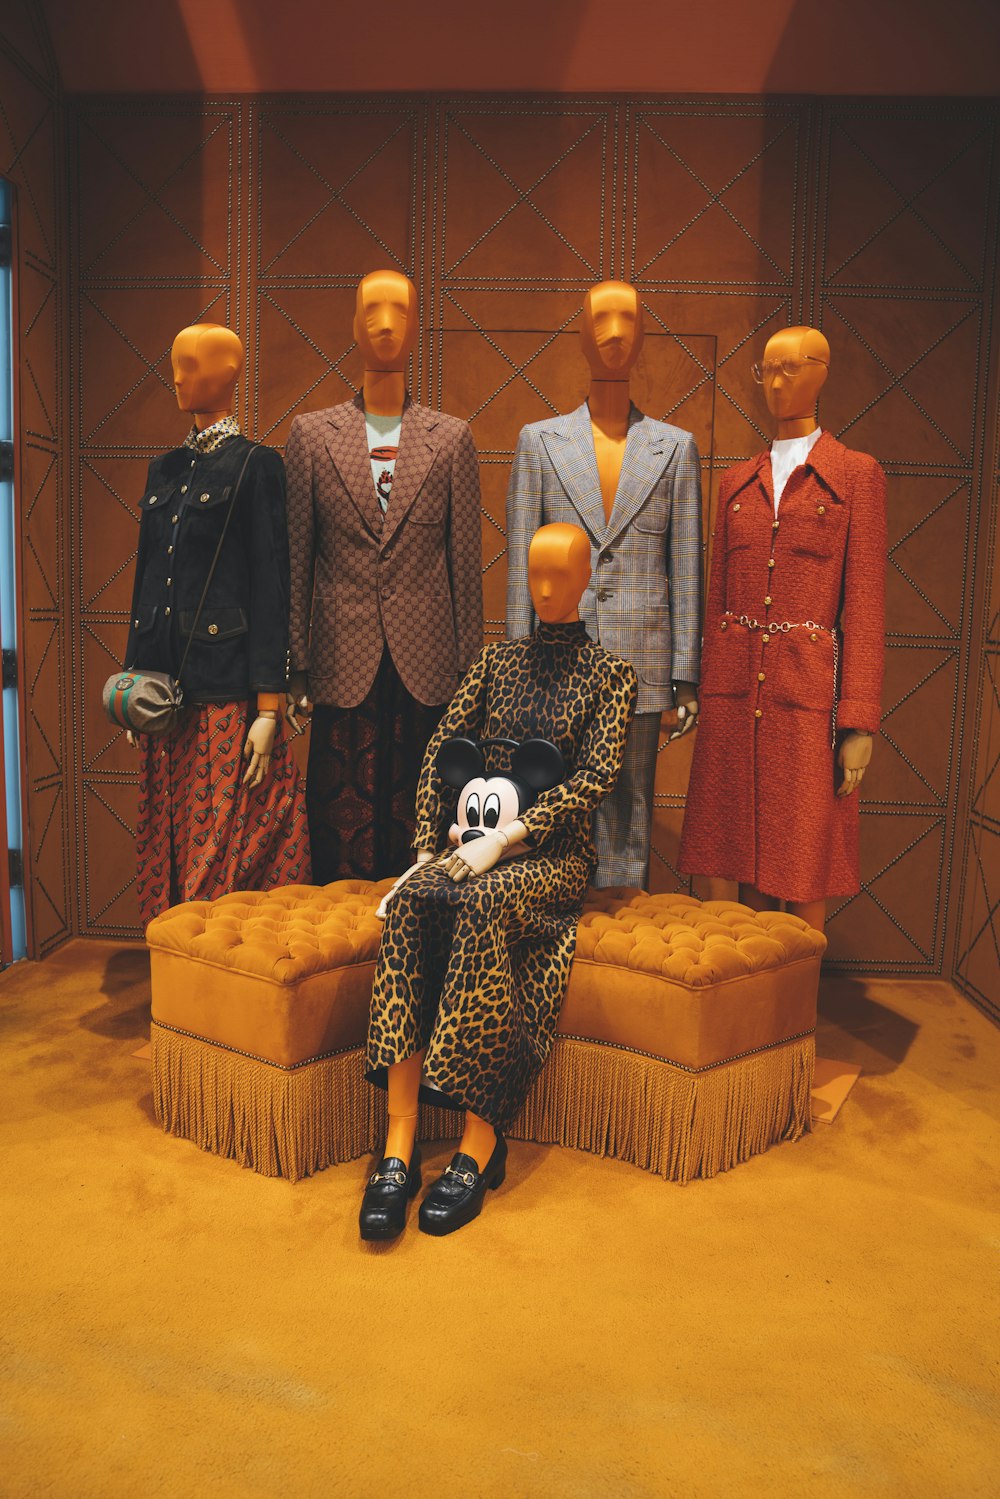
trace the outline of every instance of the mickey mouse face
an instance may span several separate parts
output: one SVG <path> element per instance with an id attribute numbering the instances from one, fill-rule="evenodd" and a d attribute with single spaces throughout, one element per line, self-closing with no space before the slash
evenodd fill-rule
<path id="1" fill-rule="evenodd" d="M 461 843 L 468 843 L 482 836 L 489 830 L 503 826 L 516 819 L 523 808 L 524 789 L 508 777 L 498 775 L 487 778 L 477 777 L 465 784 L 459 797 L 456 823 L 453 830 Z"/>
<path id="2" fill-rule="evenodd" d="M 529 807 L 539 793 L 559 783 L 566 776 L 566 767 L 558 747 L 540 739 L 529 739 L 521 743 L 506 739 L 485 740 L 482 744 L 465 737 L 454 737 L 443 742 L 437 753 L 436 768 L 443 781 L 459 791 L 457 819 L 450 830 L 450 841 L 467 843 L 511 822 Z M 487 774 L 483 753 L 483 745 L 500 744 L 513 751 L 510 774 Z"/>

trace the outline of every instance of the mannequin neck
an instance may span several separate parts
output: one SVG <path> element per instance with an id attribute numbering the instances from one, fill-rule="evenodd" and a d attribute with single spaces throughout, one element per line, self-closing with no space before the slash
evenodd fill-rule
<path id="1" fill-rule="evenodd" d="M 806 436 L 817 430 L 818 423 L 814 414 L 809 416 L 797 417 L 778 420 L 775 435 L 776 440 L 785 440 L 798 438 Z"/>
<path id="2" fill-rule="evenodd" d="M 591 381 L 587 402 L 592 423 L 608 437 L 624 437 L 627 433 L 631 408 L 629 380 L 605 380 L 596 378 Z"/>
<path id="3" fill-rule="evenodd" d="M 234 409 L 230 406 L 217 411 L 193 413 L 194 425 L 199 432 L 203 431 L 225 418 L 232 415 Z"/>
<path id="4" fill-rule="evenodd" d="M 365 369 L 363 380 L 363 399 L 366 412 L 375 416 L 391 417 L 401 415 L 406 397 L 405 374 L 403 370 L 374 371 Z"/>

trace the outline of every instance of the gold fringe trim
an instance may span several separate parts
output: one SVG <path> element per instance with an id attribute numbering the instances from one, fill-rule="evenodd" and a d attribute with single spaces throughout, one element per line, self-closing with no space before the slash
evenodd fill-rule
<path id="1" fill-rule="evenodd" d="M 154 1112 L 165 1132 L 190 1140 L 202 1149 L 233 1160 L 266 1176 L 284 1177 L 292 1181 L 375 1150 L 384 1139 L 386 1128 L 385 1094 L 365 1082 L 365 1049 L 352 1050 L 288 1071 L 200 1039 L 181 1034 L 154 1023 L 150 1029 Z M 444 1139 L 460 1134 L 461 1116 L 453 1111 L 421 1107 L 420 1132 L 423 1139 Z"/>
<path id="2" fill-rule="evenodd" d="M 552 1143 L 622 1160 L 677 1182 L 716 1175 L 781 1141 L 795 1140 L 811 1128 L 810 1095 L 816 1051 L 811 1036 L 694 1075 L 660 1060 L 598 1043 L 557 1038 L 551 1055 L 508 1135 L 542 1144 Z M 153 1023 L 151 1037 L 154 1114 L 165 1131 L 268 1176 L 294 1180 L 378 1149 L 386 1130 L 385 1094 L 364 1081 L 365 1053 L 362 1047 L 288 1071 Z M 453 1139 L 460 1133 L 461 1114 L 422 1105 L 419 1132 L 423 1140 Z"/>
<path id="3" fill-rule="evenodd" d="M 600 1043 L 559 1039 L 509 1134 L 538 1143 L 555 1143 L 628 1162 L 682 1184 L 696 1177 L 711 1177 L 738 1164 L 778 1142 L 795 1140 L 811 1129 L 811 1093 L 815 1056 L 813 1035 L 696 1074 L 662 1061 Z"/>

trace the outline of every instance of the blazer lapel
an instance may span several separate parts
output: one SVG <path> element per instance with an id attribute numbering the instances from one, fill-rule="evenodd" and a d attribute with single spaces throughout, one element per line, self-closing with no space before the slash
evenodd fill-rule
<path id="1" fill-rule="evenodd" d="M 417 499 L 438 449 L 433 433 L 438 421 L 434 412 L 415 405 L 408 396 L 403 412 L 399 445 L 388 506 L 383 523 L 382 538 L 384 542 L 394 535 Z"/>
<path id="2" fill-rule="evenodd" d="M 381 535 L 383 519 L 375 491 L 371 467 L 363 402 L 360 394 L 355 400 L 332 409 L 330 419 L 331 430 L 326 439 L 327 450 L 348 493 L 367 529 L 376 537 Z"/>
<path id="3" fill-rule="evenodd" d="M 643 505 L 667 466 L 677 446 L 676 440 L 659 431 L 637 408 L 632 406 L 624 456 L 606 538 L 609 543 L 621 533 Z"/>
<path id="4" fill-rule="evenodd" d="M 557 475 L 571 502 L 594 540 L 600 543 L 604 538 L 607 527 L 604 511 L 588 406 L 585 402 L 571 414 L 557 419 L 542 431 L 541 437 Z"/>

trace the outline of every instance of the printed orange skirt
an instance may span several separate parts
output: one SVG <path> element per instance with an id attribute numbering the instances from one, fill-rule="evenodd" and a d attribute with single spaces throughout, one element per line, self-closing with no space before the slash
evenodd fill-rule
<path id="1" fill-rule="evenodd" d="M 283 725 L 279 724 L 269 773 L 263 784 L 251 791 L 241 785 L 248 763 L 243 758 L 243 745 L 256 713 L 247 702 L 190 706 L 170 735 L 142 740 L 143 761 L 137 832 L 138 904 L 143 926 L 167 907 L 181 902 L 214 898 L 230 891 L 255 890 L 312 882 L 304 791 Z"/>

